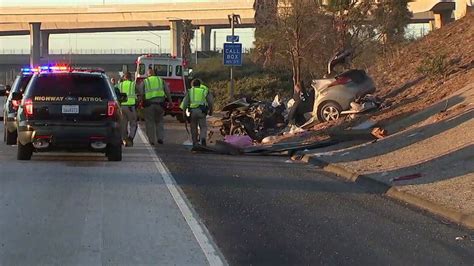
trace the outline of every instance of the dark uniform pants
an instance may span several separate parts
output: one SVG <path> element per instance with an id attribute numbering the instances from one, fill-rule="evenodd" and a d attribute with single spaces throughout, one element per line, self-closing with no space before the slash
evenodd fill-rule
<path id="1" fill-rule="evenodd" d="M 127 137 L 133 140 L 136 134 L 137 128 L 137 114 L 135 106 L 122 106 L 123 119 L 122 124 L 122 139 L 126 139 Z"/>
<path id="2" fill-rule="evenodd" d="M 207 130 L 206 114 L 202 112 L 202 110 L 198 108 L 195 108 L 191 109 L 191 120 L 190 124 L 192 139 L 193 144 L 195 145 L 199 143 L 198 141 L 201 141 L 206 140 Z M 199 131 L 198 129 L 199 126 Z"/>
<path id="3" fill-rule="evenodd" d="M 157 140 L 163 140 L 164 136 L 164 109 L 158 103 L 154 103 L 144 108 L 144 114 L 146 133 L 149 143 L 153 145 L 157 144 Z"/>

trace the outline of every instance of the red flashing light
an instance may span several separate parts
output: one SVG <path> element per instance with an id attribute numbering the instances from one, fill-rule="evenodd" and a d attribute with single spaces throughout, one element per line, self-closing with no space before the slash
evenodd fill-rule
<path id="1" fill-rule="evenodd" d="M 32 99 L 29 98 L 24 100 L 24 104 L 23 104 L 25 111 L 27 117 L 29 117 L 33 115 L 33 103 Z"/>
<path id="2" fill-rule="evenodd" d="M 107 115 L 108 117 L 112 117 L 115 113 L 117 109 L 117 105 L 115 101 L 109 101 L 108 104 L 107 111 Z"/>

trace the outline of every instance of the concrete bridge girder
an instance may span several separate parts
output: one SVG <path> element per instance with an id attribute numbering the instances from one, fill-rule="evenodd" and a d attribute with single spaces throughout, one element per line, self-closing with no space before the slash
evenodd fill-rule
<path id="1" fill-rule="evenodd" d="M 43 29 L 43 28 L 41 23 L 28 23 L 28 31 L 21 32 L 22 35 L 30 34 L 30 42 L 32 54 L 30 65 L 38 65 L 40 57 L 47 59 L 49 55 L 49 38 L 51 34 L 68 33 L 74 32 L 70 30 L 59 30 Z M 133 28 L 129 31 L 145 30 L 170 30 L 171 40 L 170 46 L 172 55 L 179 57 L 182 56 L 181 40 L 182 28 L 181 21 L 177 20 L 178 21 L 170 21 L 169 26 L 155 27 Z M 200 30 L 201 36 L 201 51 L 211 51 L 211 30 L 221 27 L 209 26 L 195 27 Z M 92 30 L 87 32 L 107 32 L 107 30 L 99 29 L 90 29 Z M 243 24 L 239 27 L 249 27 L 251 24 Z M 114 31 L 119 31 L 121 30 L 114 29 Z M 82 30 L 78 30 L 78 32 L 83 32 Z"/>
<path id="2" fill-rule="evenodd" d="M 30 65 L 32 66 L 39 65 L 40 61 L 41 53 L 41 33 L 40 26 L 41 28 L 41 23 L 30 23 L 30 55 L 31 53 L 30 60 Z"/>
<path id="3" fill-rule="evenodd" d="M 42 31 L 46 31 L 52 34 L 77 33 L 115 32 L 132 31 L 168 30 L 170 29 L 169 20 L 165 24 L 161 23 L 141 21 L 140 22 L 124 23 L 110 23 L 106 22 L 98 23 L 67 23 L 63 24 L 55 23 L 42 23 Z M 25 35 L 29 35 L 29 23 L 12 23 L 4 24 L 0 23 L 0 36 Z M 212 29 L 229 28 L 229 25 L 220 24 L 216 24 L 215 21 L 207 20 L 206 21 L 201 20 L 192 22 L 196 29 L 203 27 L 208 27 Z M 249 28 L 254 27 L 254 20 L 243 20 L 242 24 L 236 25 L 236 28 Z"/>
<path id="4" fill-rule="evenodd" d="M 414 1 L 409 3 L 409 9 L 414 13 L 429 12 L 433 14 L 433 21 L 430 21 L 432 29 L 436 29 L 440 28 L 448 23 L 452 21 L 452 15 L 456 8 L 456 2 L 460 0 L 420 0 Z"/>

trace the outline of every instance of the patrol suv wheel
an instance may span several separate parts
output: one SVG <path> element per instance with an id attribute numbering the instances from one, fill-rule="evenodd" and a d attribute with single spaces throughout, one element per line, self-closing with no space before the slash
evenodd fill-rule
<path id="1" fill-rule="evenodd" d="M 9 132 L 5 127 L 4 132 L 4 139 L 7 145 L 12 145 L 16 144 L 17 140 L 17 133 L 16 131 L 12 132 Z"/>
<path id="2" fill-rule="evenodd" d="M 121 161 L 122 159 L 122 145 L 112 145 L 110 143 L 107 149 L 106 155 L 109 161 Z"/>
<path id="3" fill-rule="evenodd" d="M 30 143 L 23 145 L 20 143 L 18 143 L 17 158 L 19 160 L 30 160 L 32 156 L 33 152 L 33 145 Z"/>

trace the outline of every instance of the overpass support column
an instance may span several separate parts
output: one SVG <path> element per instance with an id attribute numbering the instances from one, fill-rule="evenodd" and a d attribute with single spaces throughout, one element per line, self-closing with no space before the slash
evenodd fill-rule
<path id="1" fill-rule="evenodd" d="M 211 34 L 212 28 L 209 26 L 200 26 L 201 44 L 201 51 L 210 51 L 211 49 Z"/>
<path id="2" fill-rule="evenodd" d="M 444 11 L 434 12 L 433 11 L 434 17 L 434 29 L 438 29 L 444 26 L 450 22 L 451 22 L 451 20 L 452 10 L 442 10 Z"/>
<path id="3" fill-rule="evenodd" d="M 41 42 L 41 33 L 40 29 L 41 27 L 41 23 L 31 23 L 29 24 L 30 34 L 30 66 L 36 66 L 40 64 Z"/>
<path id="4" fill-rule="evenodd" d="M 48 57 L 49 53 L 49 39 L 50 33 L 48 32 L 42 31 L 41 34 L 41 57 L 45 57 L 44 58 Z"/>
<path id="5" fill-rule="evenodd" d="M 170 21 L 170 29 L 171 39 L 170 37 L 171 43 L 170 42 L 171 51 L 171 55 L 174 56 L 178 57 L 182 57 L 182 38 L 183 24 L 182 20 L 172 20 L 174 21 Z"/>

